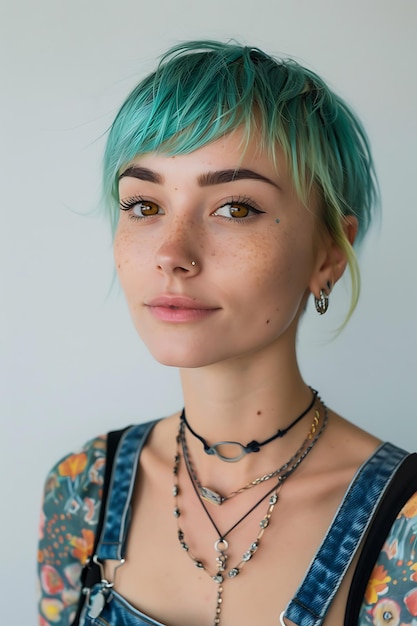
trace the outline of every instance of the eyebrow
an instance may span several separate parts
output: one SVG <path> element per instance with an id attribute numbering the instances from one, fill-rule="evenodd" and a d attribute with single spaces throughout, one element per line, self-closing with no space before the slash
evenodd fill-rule
<path id="1" fill-rule="evenodd" d="M 259 173 L 249 169 L 241 168 L 243 169 L 231 169 L 209 172 L 203 174 L 198 177 L 198 182 L 200 186 L 207 186 L 221 184 L 245 179 L 262 181 L 272 185 L 277 188 L 279 188 L 277 183 Z"/>
<path id="2" fill-rule="evenodd" d="M 259 173 L 250 169 L 243 168 L 241 169 L 230 169 L 208 172 L 200 175 L 197 179 L 199 186 L 203 187 L 222 184 L 240 180 L 258 180 L 269 184 L 279 189 L 279 185 L 275 182 Z M 129 167 L 120 174 L 119 180 L 125 177 L 131 177 L 148 182 L 158 184 L 162 184 L 164 179 L 160 174 L 148 168 L 136 165 Z"/>
<path id="3" fill-rule="evenodd" d="M 119 179 L 120 180 L 125 177 L 131 177 L 148 182 L 160 184 L 163 182 L 163 178 L 159 174 L 148 168 L 137 166 L 138 165 L 129 167 L 120 174 Z"/>

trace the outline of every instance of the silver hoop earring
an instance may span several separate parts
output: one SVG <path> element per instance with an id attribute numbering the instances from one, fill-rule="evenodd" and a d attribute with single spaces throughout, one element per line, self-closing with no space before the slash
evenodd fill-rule
<path id="1" fill-rule="evenodd" d="M 320 294 L 319 298 L 314 298 L 315 302 L 316 311 L 321 315 L 325 314 L 327 312 L 329 305 L 329 298 L 325 291 L 324 290 L 320 290 Z"/>

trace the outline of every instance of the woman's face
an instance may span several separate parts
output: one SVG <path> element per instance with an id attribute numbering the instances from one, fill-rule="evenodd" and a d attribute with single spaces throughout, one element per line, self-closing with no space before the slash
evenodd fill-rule
<path id="1" fill-rule="evenodd" d="M 118 273 L 137 331 L 156 359 L 164 364 L 181 367 L 199 367 L 232 359 L 243 359 L 286 344 L 293 345 L 298 318 L 309 289 L 316 293 L 327 284 L 323 268 L 326 254 L 325 245 L 320 245 L 315 206 L 307 208 L 297 198 L 282 155 L 278 154 L 276 168 L 265 151 L 259 149 L 253 140 L 242 155 L 240 130 L 188 154 L 172 156 L 152 152 L 139 157 L 124 171 L 120 180 L 121 215 L 115 239 L 114 253 Z"/>

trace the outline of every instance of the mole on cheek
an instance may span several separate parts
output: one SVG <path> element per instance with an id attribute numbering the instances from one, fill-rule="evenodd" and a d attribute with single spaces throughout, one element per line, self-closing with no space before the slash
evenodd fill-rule
<path id="1" fill-rule="evenodd" d="M 278 218 L 276 218 L 275 221 L 278 225 L 280 223 L 280 219 Z"/>
<path id="2" fill-rule="evenodd" d="M 259 409 L 257 412 L 257 415 L 261 415 L 261 411 Z"/>
<path id="3" fill-rule="evenodd" d="M 269 324 L 270 323 L 270 319 L 267 319 L 266 322 L 266 324 Z"/>

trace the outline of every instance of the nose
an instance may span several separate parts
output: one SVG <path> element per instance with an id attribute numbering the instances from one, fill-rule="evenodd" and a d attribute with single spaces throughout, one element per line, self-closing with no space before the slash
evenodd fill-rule
<path id="1" fill-rule="evenodd" d="M 156 263 L 159 270 L 167 274 L 172 274 L 192 277 L 201 271 L 201 249 L 199 255 L 197 252 L 199 237 L 196 231 L 195 225 L 189 221 L 181 223 L 177 221 L 167 226 L 167 230 L 164 234 L 156 253 Z"/>

